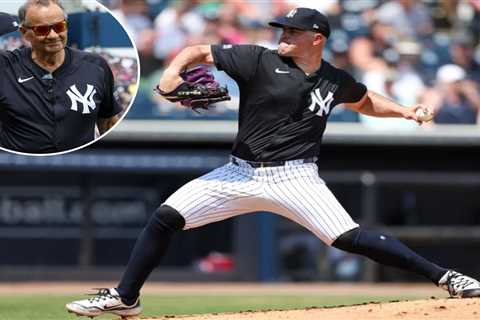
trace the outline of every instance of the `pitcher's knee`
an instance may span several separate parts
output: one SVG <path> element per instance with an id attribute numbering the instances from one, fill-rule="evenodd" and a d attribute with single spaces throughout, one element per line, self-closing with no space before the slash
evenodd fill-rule
<path id="1" fill-rule="evenodd" d="M 394 250 L 399 246 L 403 246 L 398 240 L 375 231 L 368 230 L 364 230 L 360 228 L 355 228 L 343 234 L 335 240 L 332 246 L 345 251 L 362 255 L 373 256 L 388 254 Z"/>
<path id="2" fill-rule="evenodd" d="M 357 251 L 358 247 L 358 239 L 360 235 L 361 231 L 358 227 L 344 233 L 337 238 L 332 244 L 333 247 L 349 252 L 355 253 Z"/>
<path id="3" fill-rule="evenodd" d="M 183 216 L 179 212 L 173 208 L 167 205 L 161 205 L 152 215 L 147 225 L 147 228 L 172 233 L 183 229 L 185 225 L 185 220 Z"/>

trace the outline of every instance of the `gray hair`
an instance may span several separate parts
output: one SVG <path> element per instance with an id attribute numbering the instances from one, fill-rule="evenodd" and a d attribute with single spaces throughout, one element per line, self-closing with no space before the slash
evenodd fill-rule
<path id="1" fill-rule="evenodd" d="M 29 8 L 33 6 L 40 6 L 47 7 L 51 4 L 55 4 L 61 8 L 64 12 L 65 18 L 67 18 L 67 15 L 63 6 L 60 0 L 28 0 L 19 8 L 18 13 L 18 19 L 19 17 L 20 24 L 26 24 L 26 14 Z"/>

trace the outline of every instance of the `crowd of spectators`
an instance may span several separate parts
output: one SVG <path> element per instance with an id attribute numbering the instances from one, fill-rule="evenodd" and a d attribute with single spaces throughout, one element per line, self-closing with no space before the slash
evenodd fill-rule
<path id="1" fill-rule="evenodd" d="M 136 59 L 128 57 L 125 57 L 110 53 L 100 48 L 94 48 L 90 50 L 102 56 L 108 63 L 114 76 L 115 82 L 114 94 L 120 104 L 126 112 L 137 90 L 138 85 L 137 81 L 138 63 Z M 0 37 L 0 50 L 13 50 L 27 44 L 20 37 L 15 35 Z"/>
<path id="2" fill-rule="evenodd" d="M 130 32 L 139 50 L 141 66 L 141 86 L 133 108 L 129 113 L 129 118 L 184 118 L 231 119 L 236 117 L 238 105 L 238 89 L 233 81 L 222 72 L 214 72 L 219 81 L 228 86 L 232 96 L 232 101 L 218 104 L 214 110 L 199 115 L 164 101 L 154 95 L 152 89 L 159 80 L 162 70 L 180 50 L 189 45 L 200 44 L 256 44 L 275 49 L 280 31 L 268 27 L 268 21 L 300 6 L 316 8 L 328 16 L 332 27 L 332 33 L 324 53 L 326 60 L 350 72 L 370 89 L 385 95 L 405 105 L 424 103 L 431 105 L 438 112 L 435 123 L 479 123 L 480 96 L 479 92 L 480 70 L 480 0 L 456 0 L 448 1 L 426 0 L 330 0 L 315 1 L 295 0 L 227 0 L 223 1 L 195 0 L 104 0 Z M 415 127 L 414 123 L 393 119 L 388 120 L 362 116 L 337 106 L 332 112 L 331 120 L 358 122 L 374 127 Z"/>
<path id="3" fill-rule="evenodd" d="M 136 92 L 138 87 L 137 76 L 138 78 L 138 63 L 136 59 L 129 57 L 124 57 L 119 55 L 113 54 L 101 49 L 95 49 L 94 53 L 100 54 L 108 63 L 112 71 L 115 81 L 115 85 L 114 94 L 118 102 L 122 105 L 124 110 L 126 111 Z"/>
<path id="4" fill-rule="evenodd" d="M 10 36 L 3 36 L 5 37 L 0 37 L 0 50 L 10 50 L 21 47 L 24 43 L 20 37 Z"/>

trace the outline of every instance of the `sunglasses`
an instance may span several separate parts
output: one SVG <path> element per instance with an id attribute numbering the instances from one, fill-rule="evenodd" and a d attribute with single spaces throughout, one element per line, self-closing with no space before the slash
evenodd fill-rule
<path id="1" fill-rule="evenodd" d="M 31 29 L 34 33 L 37 36 L 41 36 L 45 37 L 49 35 L 52 29 L 58 34 L 64 32 L 68 29 L 68 25 L 66 20 L 65 20 L 49 25 L 27 26 L 25 24 L 23 27 L 26 29 Z"/>

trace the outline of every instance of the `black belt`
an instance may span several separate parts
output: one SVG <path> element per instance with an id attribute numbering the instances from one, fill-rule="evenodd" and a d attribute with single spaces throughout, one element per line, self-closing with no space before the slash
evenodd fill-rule
<path id="1" fill-rule="evenodd" d="M 282 161 L 258 162 L 244 160 L 233 157 L 230 157 L 231 162 L 236 165 L 241 166 L 243 165 L 241 164 L 247 164 L 253 168 L 273 167 L 286 165 L 289 162 L 294 162 L 298 164 L 315 163 L 317 160 L 317 158 L 296 159 L 292 160 Z"/>

